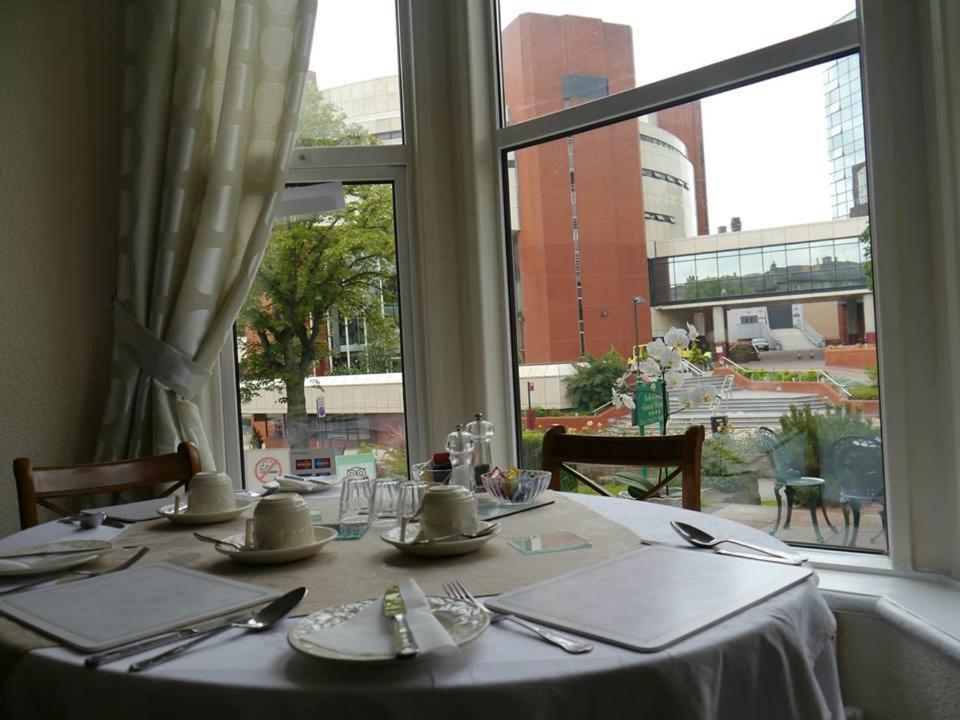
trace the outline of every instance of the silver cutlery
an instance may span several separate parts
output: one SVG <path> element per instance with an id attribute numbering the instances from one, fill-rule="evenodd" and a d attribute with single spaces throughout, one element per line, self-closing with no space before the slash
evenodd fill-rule
<path id="1" fill-rule="evenodd" d="M 670 524 L 673 530 L 692 545 L 703 548 L 713 549 L 724 543 L 734 544 L 788 561 L 792 564 L 796 564 L 798 560 L 801 562 L 806 559 L 796 554 L 789 554 L 746 542 L 733 538 L 717 538 L 701 529 L 684 522 L 671 521 Z M 731 554 L 728 550 L 722 554 Z M 738 554 L 753 557 L 747 554 L 742 553 Z"/>
<path id="2" fill-rule="evenodd" d="M 203 630 L 201 635 L 152 657 L 130 665 L 128 672 L 140 672 L 154 667 L 178 656 L 200 643 L 232 628 L 241 628 L 248 631 L 257 632 L 265 631 L 272 627 L 296 607 L 307 592 L 306 587 L 299 587 L 273 601 L 245 620 L 233 621 L 226 621 L 222 624 Z"/>
<path id="3" fill-rule="evenodd" d="M 466 601 L 472 604 L 487 614 L 491 623 L 507 620 L 519 625 L 533 632 L 546 641 L 556 645 L 571 654 L 580 654 L 590 652 L 593 648 L 592 644 L 571 639 L 540 627 L 530 622 L 513 615 L 490 610 L 478 600 L 457 580 L 450 583 L 441 584 L 445 593 L 450 597 Z"/>
<path id="4" fill-rule="evenodd" d="M 220 539 L 204 535 L 198 532 L 194 532 L 193 534 L 196 539 L 216 545 L 223 544 L 237 549 L 238 550 L 247 550 L 252 549 L 238 543 L 224 539 Z"/>
<path id="5" fill-rule="evenodd" d="M 459 533 L 433 538 L 426 538 L 413 541 L 409 544 L 425 544 L 448 541 L 463 538 L 470 539 L 474 539 L 487 536 L 497 531 L 500 527 L 502 523 L 497 522 L 491 524 L 487 527 L 475 533 Z"/>
<path id="6" fill-rule="evenodd" d="M 417 656 L 420 651 L 414 639 L 412 631 L 405 617 L 406 607 L 398 586 L 393 584 L 384 592 L 383 603 L 385 617 L 393 621 L 395 650 L 397 659 L 409 659 Z"/>
<path id="7" fill-rule="evenodd" d="M 0 591 L 0 596 L 18 592 L 38 586 L 50 583 L 55 583 L 59 584 L 65 577 L 72 575 L 80 575 L 75 580 L 86 579 L 124 570 L 130 567 L 142 558 L 149 551 L 149 547 L 142 547 L 132 556 L 122 563 L 112 568 L 98 571 L 90 571 L 76 570 L 71 572 L 57 578 L 44 577 L 35 581 L 13 588 Z"/>
<path id="8" fill-rule="evenodd" d="M 38 557 L 86 554 L 98 552 L 102 552 L 101 548 L 91 548 L 75 548 L 59 550 L 50 550 L 19 553 L 15 552 L 0 554 L 0 560 L 25 558 L 30 557 Z"/>

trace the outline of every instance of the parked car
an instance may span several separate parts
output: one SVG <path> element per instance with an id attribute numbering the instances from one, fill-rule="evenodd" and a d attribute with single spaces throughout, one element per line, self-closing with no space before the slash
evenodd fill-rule
<path id="1" fill-rule="evenodd" d="M 759 351 L 769 351 L 770 347 L 767 338 L 759 337 L 761 338 L 754 338 L 750 341 L 754 348 Z"/>

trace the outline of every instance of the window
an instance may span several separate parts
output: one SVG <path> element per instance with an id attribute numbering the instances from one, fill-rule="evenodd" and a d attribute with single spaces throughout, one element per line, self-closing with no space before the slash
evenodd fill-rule
<path id="1" fill-rule="evenodd" d="M 543 366 L 559 367 L 564 379 L 618 356 L 621 369 L 628 369 L 634 346 L 664 335 L 671 326 L 697 325 L 703 341 L 686 359 L 702 365 L 705 351 L 714 353 L 715 376 L 705 381 L 690 373 L 683 383 L 722 382 L 721 372 L 745 372 L 744 389 L 733 390 L 726 403 L 683 411 L 673 397 L 668 433 L 730 411 L 731 428 L 708 436 L 704 450 L 704 510 L 765 529 L 790 542 L 885 552 L 886 541 L 873 299 L 865 250 L 870 243 L 865 170 L 854 169 L 865 149 L 855 25 L 846 18 L 820 35 L 814 57 L 810 38 L 793 39 L 772 53 L 756 52 L 749 73 L 739 61 L 656 85 L 665 66 L 650 56 L 652 28 L 666 24 L 671 10 L 644 6 L 646 24 L 625 23 L 612 5 L 594 4 L 571 16 L 571 9 L 534 8 L 535 3 L 501 2 L 504 114 L 512 119 L 499 133 L 508 193 L 517 384 Z M 592 394 L 581 385 L 544 409 L 594 415 L 591 433 L 636 434 L 630 412 L 609 406 L 610 387 Z M 615 468 L 593 468 L 587 473 L 615 493 L 628 492 L 635 478 Z M 820 23 L 818 11 L 804 5 L 791 6 L 813 29 L 834 23 L 849 10 L 836 3 L 835 14 Z M 769 15 L 762 15 L 737 39 L 749 49 L 763 44 Z M 870 494 L 855 534 L 848 514 L 858 491 Z M 522 428 L 518 446 L 535 454 L 538 426 Z M 756 345 L 725 370 L 721 359 L 754 340 Z M 787 496 L 803 505 L 784 528 Z M 770 426 L 777 434 L 775 444 L 765 444 L 759 426 Z M 619 72 L 600 75 L 592 63 L 596 57 Z M 715 60 L 727 57 L 721 40 L 710 41 Z M 815 478 L 802 493 L 792 485 L 798 477 Z M 749 367 L 758 350 L 765 362 L 758 368 Z M 799 25 L 784 22 L 782 40 Z M 620 100 L 605 96 L 635 87 Z M 559 39 L 551 44 L 534 42 L 545 35 Z M 848 438 L 866 438 L 852 450 Z M 816 508 L 816 521 L 803 507 Z M 522 318 L 515 301 L 522 295 Z"/>
<path id="2" fill-rule="evenodd" d="M 242 435 L 241 462 L 248 485 L 268 481 L 270 472 L 292 471 L 289 454 L 292 449 L 331 448 L 336 455 L 372 452 L 382 473 L 406 474 L 408 446 L 420 437 L 416 426 L 408 437 L 407 410 L 417 405 L 414 382 L 406 382 L 402 335 L 409 312 L 409 240 L 403 124 L 397 38 L 397 8 L 392 0 L 362 0 L 346 7 L 323 7 L 324 22 L 318 22 L 298 131 L 298 146 L 261 266 L 237 323 L 237 355 Z"/>

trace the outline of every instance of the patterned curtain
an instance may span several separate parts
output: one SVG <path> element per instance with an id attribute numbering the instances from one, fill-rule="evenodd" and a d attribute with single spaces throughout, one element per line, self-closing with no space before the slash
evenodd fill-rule
<path id="1" fill-rule="evenodd" d="M 172 452 L 183 439 L 198 444 L 205 469 L 215 467 L 195 397 L 206 384 L 258 268 L 269 235 L 274 205 L 282 190 L 294 141 L 316 14 L 316 0 L 130 0 L 125 9 L 120 234 L 111 384 L 96 454 L 103 460 Z"/>

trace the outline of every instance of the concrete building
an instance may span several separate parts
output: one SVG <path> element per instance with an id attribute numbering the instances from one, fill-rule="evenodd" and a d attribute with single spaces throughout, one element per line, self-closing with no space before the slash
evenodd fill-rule
<path id="1" fill-rule="evenodd" d="M 827 122 L 828 155 L 831 171 L 831 197 L 833 217 L 838 218 L 868 215 L 868 197 L 859 54 L 853 54 L 831 62 L 825 67 L 824 78 L 825 110 Z M 848 21 L 856 16 L 854 11 L 836 22 Z"/>
<path id="2" fill-rule="evenodd" d="M 320 95 L 326 100 L 337 106 L 347 117 L 350 122 L 358 124 L 375 137 L 380 144 L 400 144 L 402 140 L 402 126 L 399 79 L 397 75 L 392 75 L 319 90 Z"/>

